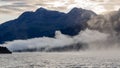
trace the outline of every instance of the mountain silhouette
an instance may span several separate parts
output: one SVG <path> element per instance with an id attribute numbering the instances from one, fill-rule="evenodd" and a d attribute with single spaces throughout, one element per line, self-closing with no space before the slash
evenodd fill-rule
<path id="1" fill-rule="evenodd" d="M 87 25 L 86 23 L 90 18 L 92 16 L 97 15 L 92 11 L 80 8 L 73 8 L 70 12 L 66 13 L 60 12 L 58 11 L 48 10 L 44 8 L 40 8 L 38 9 L 34 12 L 30 11 L 25 12 L 18 17 L 17 19 L 6 22 L 0 25 L 0 43 L 5 43 L 3 42 L 10 41 L 20 39 L 28 39 L 33 38 L 46 36 L 49 37 L 54 37 L 55 35 L 55 31 L 60 31 L 64 34 L 66 34 L 72 36 L 77 35 L 81 30 L 85 29 Z"/>

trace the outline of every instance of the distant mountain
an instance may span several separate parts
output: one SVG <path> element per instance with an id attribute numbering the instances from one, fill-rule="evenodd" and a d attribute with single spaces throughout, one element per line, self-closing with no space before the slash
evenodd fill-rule
<path id="1" fill-rule="evenodd" d="M 0 45 L 0 54 L 10 54 L 13 53 L 6 48 L 7 47 L 1 47 Z"/>
<path id="2" fill-rule="evenodd" d="M 91 18 L 89 17 L 96 15 L 93 11 L 87 10 L 80 8 L 73 8 L 70 12 L 66 13 L 61 12 L 57 11 L 48 10 L 43 8 L 41 8 L 37 9 L 35 12 L 29 11 L 25 12 L 17 18 L 17 19 L 6 22 L 0 25 L 0 43 L 4 43 L 6 41 L 10 41 L 20 39 L 27 39 L 31 38 L 47 36 L 48 37 L 54 37 L 55 35 L 55 31 L 60 31 L 64 34 L 66 34 L 72 36 L 77 35 L 81 30 L 85 29 L 87 25 L 86 26 L 86 22 Z"/>

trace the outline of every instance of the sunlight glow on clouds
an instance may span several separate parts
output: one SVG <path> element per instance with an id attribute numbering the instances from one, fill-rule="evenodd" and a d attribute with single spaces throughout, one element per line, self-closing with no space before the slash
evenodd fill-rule
<path id="1" fill-rule="evenodd" d="M 38 8 L 41 7 L 45 7 L 47 9 L 56 10 L 64 12 L 68 12 L 69 11 L 74 7 L 84 8 L 87 9 L 92 10 L 97 13 L 101 13 L 105 12 L 109 10 L 110 11 L 114 10 L 118 10 L 119 6 L 120 7 L 119 3 L 120 5 L 120 1 L 116 0 L 0 0 L 0 23 L 7 21 L 9 19 L 6 19 L 6 20 L 1 17 L 7 18 L 6 17 L 2 15 L 7 14 L 11 16 L 12 14 L 13 18 L 8 18 L 11 19 L 18 17 L 21 13 L 23 13 L 25 11 L 34 11 Z"/>

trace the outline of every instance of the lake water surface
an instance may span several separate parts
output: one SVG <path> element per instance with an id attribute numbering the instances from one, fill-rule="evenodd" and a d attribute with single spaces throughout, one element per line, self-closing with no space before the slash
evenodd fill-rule
<path id="1" fill-rule="evenodd" d="M 5 54 L 1 54 L 0 57 L 0 68 L 120 68 L 120 54 L 116 52 L 112 53 L 112 52 L 107 53 L 101 52 L 65 52 L 59 53 L 55 52 L 51 53 L 37 52 L 33 52 L 29 53 L 21 53 Z"/>

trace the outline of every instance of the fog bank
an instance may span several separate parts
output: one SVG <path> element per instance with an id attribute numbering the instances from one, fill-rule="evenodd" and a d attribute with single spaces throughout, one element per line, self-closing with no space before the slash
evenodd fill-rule
<path id="1" fill-rule="evenodd" d="M 78 51 L 78 47 L 80 47 L 79 50 L 90 50 L 103 49 L 105 47 L 110 47 L 105 45 L 109 43 L 106 43 L 107 39 L 108 41 L 109 34 L 107 34 L 99 32 L 100 31 L 86 29 L 85 31 L 81 31 L 78 35 L 74 36 L 73 37 L 61 34 L 61 32 L 57 31 L 56 34 L 55 38 L 44 37 L 36 38 L 25 40 L 17 40 L 10 42 L 5 42 L 7 43 L 0 45 L 2 46 L 6 46 L 9 50 L 14 51 L 21 51 L 32 49 L 36 51 L 40 51 L 42 50 L 40 49 L 45 49 L 41 51 L 47 51 L 48 51 L 55 48 L 60 48 L 62 47 L 63 49 L 67 48 L 67 49 L 72 47 L 70 46 L 74 47 L 70 50 L 68 51 Z"/>

